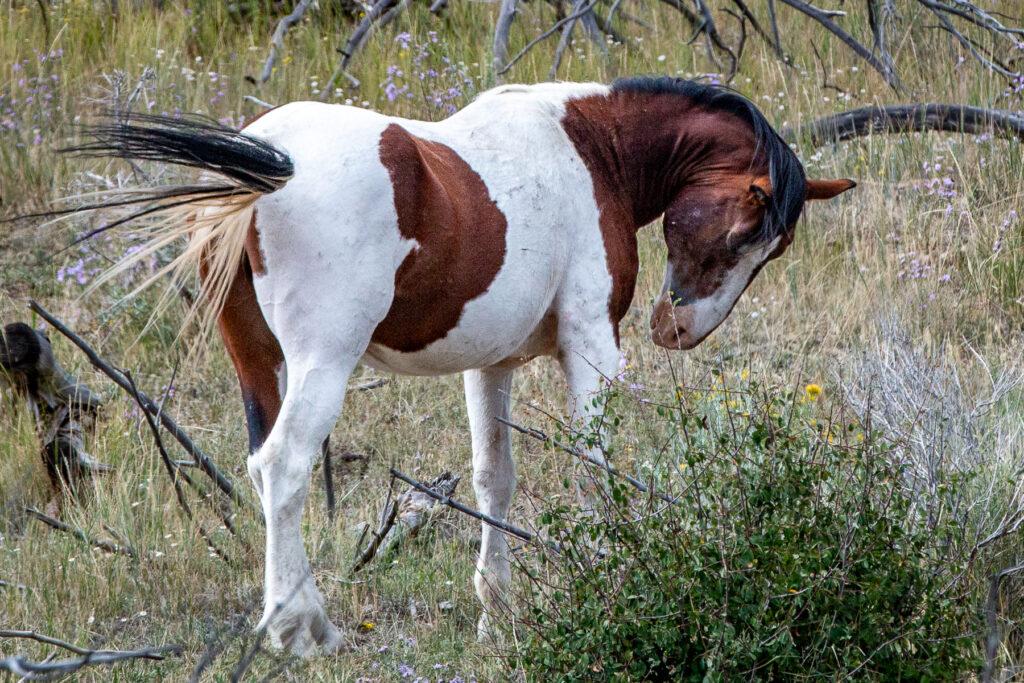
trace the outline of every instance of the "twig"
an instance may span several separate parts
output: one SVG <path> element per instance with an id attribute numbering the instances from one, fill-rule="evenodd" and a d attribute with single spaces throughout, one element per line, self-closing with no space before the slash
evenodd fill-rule
<path id="1" fill-rule="evenodd" d="M 371 541 L 354 562 L 350 573 L 356 573 L 372 560 L 385 538 L 392 528 L 397 518 L 398 508 L 397 502 L 392 499 L 394 484 L 394 476 L 390 481 L 387 498 L 381 514 L 381 521 L 376 531 L 372 533 Z"/>
<path id="2" fill-rule="evenodd" d="M 284 38 L 287 32 L 296 24 L 300 22 L 314 0 L 299 0 L 292 12 L 279 21 L 271 38 L 270 52 L 259 77 L 259 84 L 266 83 L 271 77 L 279 55 L 284 49 Z"/>
<path id="3" fill-rule="evenodd" d="M 167 430 L 195 460 L 200 467 L 216 484 L 220 489 L 239 505 L 244 505 L 246 501 L 240 494 L 232 481 L 221 472 L 209 457 L 196 445 L 185 431 L 178 426 L 176 422 L 165 413 L 159 413 L 157 406 L 144 394 L 140 392 L 139 397 L 145 411 L 154 414 L 159 414 L 159 420 Z M 97 354 L 86 342 L 34 300 L 30 300 L 29 305 L 31 309 L 82 350 L 95 368 L 101 371 L 125 391 L 130 391 L 130 385 L 122 374 Z"/>
<path id="4" fill-rule="evenodd" d="M 785 140 L 794 141 L 807 137 L 815 147 L 876 133 L 904 133 L 914 131 L 939 131 L 975 134 L 992 131 L 1006 137 L 1024 140 L 1024 118 L 1009 112 L 962 105 L 934 103 L 887 106 L 868 106 L 828 116 L 794 127 L 784 128 L 780 133 Z"/>
<path id="5" fill-rule="evenodd" d="M 495 420 L 525 435 L 546 443 L 550 443 L 560 450 L 602 470 L 614 476 L 621 478 L 643 493 L 648 493 L 670 504 L 676 504 L 678 499 L 663 493 L 651 490 L 647 485 L 635 478 L 618 470 L 608 463 L 599 460 L 583 451 L 564 445 L 537 429 L 525 427 L 496 415 Z"/>
<path id="6" fill-rule="evenodd" d="M 68 533 L 89 545 L 113 554 L 119 554 L 138 559 L 137 552 L 129 546 L 124 546 L 108 541 L 93 539 L 83 531 L 45 514 L 33 507 L 26 507 L 25 511 L 31 516 L 44 523 L 54 529 Z"/>
<path id="7" fill-rule="evenodd" d="M 245 100 L 255 104 L 267 110 L 275 108 L 277 105 L 268 102 L 252 95 L 244 95 L 243 98 Z"/>
<path id="8" fill-rule="evenodd" d="M 385 386 L 390 381 L 386 378 L 376 378 L 355 386 L 351 389 L 358 391 L 368 391 Z"/>
<path id="9" fill-rule="evenodd" d="M 198 532 L 217 556 L 231 565 L 229 557 L 219 548 L 203 525 L 196 519 L 185 495 L 179 479 L 180 473 L 174 465 L 164 445 L 156 420 L 144 407 L 136 385 L 132 376 L 129 371 L 121 371 L 130 386 L 130 394 L 142 410 L 155 442 L 165 469 L 172 482 L 177 501 L 187 518 L 195 524 Z M 159 406 L 158 414 L 162 414 L 163 402 Z M 173 376 L 168 386 L 172 386 L 174 380 Z"/>
<path id="10" fill-rule="evenodd" d="M 358 86 L 359 82 L 352 77 L 348 75 L 347 69 L 352 59 L 365 42 L 371 32 L 374 25 L 384 14 L 398 4 L 398 0 L 377 0 L 360 22 L 351 35 L 344 48 L 340 50 L 341 58 L 338 66 L 325 85 L 321 93 L 321 100 L 326 100 L 329 96 L 338 77 L 345 75 Z"/>
<path id="11" fill-rule="evenodd" d="M 498 530 L 527 542 L 533 542 L 535 535 L 508 523 L 473 509 L 446 496 L 438 493 L 425 484 L 412 478 L 393 467 L 389 469 L 392 476 L 397 478 L 445 505 L 479 520 Z"/>

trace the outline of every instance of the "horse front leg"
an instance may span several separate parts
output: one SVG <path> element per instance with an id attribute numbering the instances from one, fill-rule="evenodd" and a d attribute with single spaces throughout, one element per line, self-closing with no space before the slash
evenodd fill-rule
<path id="1" fill-rule="evenodd" d="M 600 423 L 604 410 L 602 395 L 606 388 L 608 380 L 614 376 L 618 366 L 619 352 L 611 326 L 607 322 L 588 326 L 584 329 L 576 329 L 559 341 L 559 361 L 568 385 L 567 405 L 571 428 L 589 435 L 596 429 L 599 442 L 604 439 L 604 429 Z M 595 512 L 602 500 L 603 475 L 590 465 L 579 464 L 575 479 L 578 500 L 582 508 L 589 513 Z M 594 463 L 606 463 L 604 452 L 597 446 L 582 448 Z"/>
<path id="2" fill-rule="evenodd" d="M 502 520 L 506 519 L 516 484 L 515 464 L 512 458 L 508 427 L 495 418 L 508 419 L 509 411 L 512 369 L 494 367 L 464 372 L 465 393 L 472 438 L 474 490 L 481 512 Z M 483 641 L 494 636 L 492 625 L 494 617 L 506 607 L 506 592 L 511 579 L 508 542 L 503 533 L 482 522 L 482 537 L 480 553 L 474 577 L 475 588 L 484 610 L 478 623 L 478 639 Z"/>

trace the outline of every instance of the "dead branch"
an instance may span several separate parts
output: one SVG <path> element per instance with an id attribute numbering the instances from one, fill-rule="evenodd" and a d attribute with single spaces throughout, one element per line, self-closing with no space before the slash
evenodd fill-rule
<path id="1" fill-rule="evenodd" d="M 738 64 L 737 54 L 723 40 L 714 21 L 713 15 L 705 0 L 693 0 L 700 15 L 700 24 L 691 40 L 695 39 L 697 35 L 704 34 L 707 40 L 707 49 L 709 57 L 714 61 L 725 74 L 725 80 L 730 81 L 735 75 Z M 715 52 L 715 48 L 726 53 L 730 61 L 729 70 L 723 70 Z"/>
<path id="2" fill-rule="evenodd" d="M 63 640 L 30 631 L 0 630 L 0 638 L 28 639 L 66 649 L 81 656 L 77 658 L 42 662 L 33 662 L 19 656 L 11 656 L 0 660 L 0 671 L 5 671 L 26 680 L 42 681 L 62 678 L 74 673 L 89 665 L 108 665 L 127 660 L 138 659 L 161 661 L 169 655 L 178 655 L 183 651 L 180 645 L 169 645 L 143 648 L 129 651 L 97 650 L 82 648 Z"/>
<path id="3" fill-rule="evenodd" d="M 538 44 L 542 42 L 565 26 L 570 21 L 575 22 L 586 12 L 591 11 L 597 0 L 589 0 L 580 10 L 555 22 L 551 27 L 538 36 L 533 39 L 503 67 L 497 71 L 496 75 L 500 76 L 506 73 Z"/>
<path id="4" fill-rule="evenodd" d="M 985 663 L 982 673 L 982 683 L 990 683 L 995 680 L 995 670 L 998 648 L 1002 641 L 998 621 L 998 612 L 1000 584 L 1004 579 L 1024 571 L 1024 564 L 1023 564 L 1001 570 L 990 577 L 990 584 L 985 607 L 987 632 L 985 642 Z"/>
<path id="5" fill-rule="evenodd" d="M 147 396 L 140 392 L 139 396 L 145 411 L 157 416 L 164 427 L 194 459 L 201 469 L 214 481 L 218 488 L 231 498 L 237 504 L 245 506 L 246 502 L 232 481 L 218 469 L 210 457 L 206 454 L 194 443 L 189 435 L 171 418 L 165 413 L 161 413 L 155 403 Z M 33 300 L 28 303 L 30 308 L 84 352 L 92 365 L 110 378 L 113 382 L 126 391 L 130 392 L 130 385 L 123 374 L 98 355 L 85 341 L 39 304 Z"/>
<path id="6" fill-rule="evenodd" d="M 654 496 L 670 504 L 677 504 L 677 499 L 663 493 L 655 491 L 639 480 L 614 468 L 610 463 L 603 462 L 584 452 L 570 446 L 565 445 L 550 437 L 538 429 L 526 427 L 500 417 L 494 417 L 497 421 L 523 434 L 542 442 L 551 444 L 561 451 L 573 456 L 587 464 L 591 465 L 622 479 L 640 491 Z"/>
<path id="7" fill-rule="evenodd" d="M 591 11 L 592 7 L 596 2 L 593 0 L 574 0 L 572 16 L 568 17 L 567 22 L 562 28 L 559 42 L 557 46 L 551 67 L 548 76 L 549 80 L 553 80 L 557 77 L 557 73 L 563 58 L 564 53 L 571 42 L 572 34 L 576 24 L 587 12 Z"/>
<path id="8" fill-rule="evenodd" d="M 214 541 L 211 535 L 202 524 L 195 517 L 185 495 L 180 479 L 184 474 L 173 464 L 162 439 L 158 425 L 152 414 L 145 410 L 139 392 L 132 376 L 128 371 L 121 371 L 129 384 L 130 394 L 141 409 L 152 434 L 166 472 L 171 480 L 179 506 L 183 511 L 187 519 L 194 523 L 198 532 L 215 554 L 230 565 L 231 561 L 225 553 Z M 158 408 L 158 415 L 163 413 L 163 401 Z M 173 376 L 169 385 L 173 385 Z"/>
<path id="9" fill-rule="evenodd" d="M 784 64 L 791 67 L 793 66 L 793 60 L 783 49 L 777 35 L 777 27 L 773 22 L 773 28 L 776 32 L 774 36 L 768 34 L 746 4 L 744 0 L 732 0 L 744 18 L 751 23 L 755 33 L 772 49 L 778 59 Z M 742 55 L 742 50 L 737 50 L 738 55 Z M 773 11 L 770 16 L 774 17 Z"/>
<path id="10" fill-rule="evenodd" d="M 388 499 L 382 512 L 380 525 L 372 535 L 371 541 L 353 565 L 352 572 L 356 572 L 378 555 L 385 557 L 397 550 L 399 546 L 407 540 L 416 537 L 444 507 L 437 504 L 440 499 L 411 488 L 406 491 L 392 502 L 391 498 L 394 478 L 389 486 Z M 450 498 L 461 478 L 446 470 L 427 485 L 434 493 Z"/>
<path id="11" fill-rule="evenodd" d="M 533 542 L 535 535 L 506 522 L 480 512 L 435 491 L 427 485 L 412 478 L 393 467 L 389 469 L 392 476 L 399 479 L 443 504 L 483 522 L 502 532 L 528 542 Z"/>
<path id="12" fill-rule="evenodd" d="M 780 134 L 787 142 L 808 139 L 813 146 L 820 146 L 878 133 L 898 133 L 935 131 L 974 134 L 990 132 L 1005 137 L 1024 140 L 1024 118 L 1009 112 L 962 105 L 934 103 L 920 103 L 904 105 L 863 107 L 828 116 L 794 127 L 781 129 Z"/>
<path id="13" fill-rule="evenodd" d="M 368 391 L 385 386 L 390 381 L 386 378 L 376 378 L 357 385 L 351 388 L 357 391 Z"/>
<path id="14" fill-rule="evenodd" d="M 508 61 L 509 32 L 516 13 L 518 0 L 502 0 L 499 15 L 496 23 L 493 44 L 493 56 L 492 61 L 494 70 L 499 73 L 504 73 L 501 69 Z"/>
<path id="15" fill-rule="evenodd" d="M 881 75 L 888 85 L 897 91 L 903 91 L 902 83 L 895 73 L 888 73 L 884 64 L 873 54 L 850 34 L 831 19 L 835 14 L 821 9 L 801 0 L 780 0 L 785 4 L 815 20 L 844 43 Z"/>
<path id="16" fill-rule="evenodd" d="M 259 84 L 267 83 L 272 74 L 280 53 L 284 51 L 284 37 L 293 26 L 301 21 L 308 9 L 312 4 L 313 0 L 299 0 L 291 13 L 281 19 L 274 30 L 271 40 L 270 51 L 259 78 Z"/>
<path id="17" fill-rule="evenodd" d="M 338 78 L 344 75 L 358 88 L 359 82 L 346 71 L 352 59 L 365 43 L 375 26 L 384 15 L 399 4 L 399 0 L 377 0 L 356 27 L 351 35 L 344 48 L 340 49 L 341 58 L 338 66 L 325 85 L 321 93 L 321 100 L 327 100 Z"/>
<path id="18" fill-rule="evenodd" d="M 52 528 L 69 534 L 86 544 L 112 554 L 119 554 L 138 559 L 138 554 L 132 547 L 121 545 L 108 541 L 94 539 L 81 530 L 45 514 L 33 507 L 26 507 L 25 510 L 28 514 Z"/>

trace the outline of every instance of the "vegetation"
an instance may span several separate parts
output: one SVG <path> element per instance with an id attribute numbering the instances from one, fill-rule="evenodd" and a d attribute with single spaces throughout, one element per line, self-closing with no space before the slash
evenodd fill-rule
<path id="1" fill-rule="evenodd" d="M 335 461 L 339 514 L 327 517 L 322 488 L 314 486 L 305 520 L 307 547 L 331 617 L 354 633 L 352 652 L 306 662 L 261 652 L 248 672 L 255 679 L 271 673 L 300 680 L 502 679 L 515 664 L 537 679 L 545 666 L 568 672 L 586 643 L 605 643 L 608 655 L 585 663 L 592 677 L 638 677 L 655 669 L 759 679 L 796 672 L 873 677 L 980 677 L 990 619 L 997 625 L 994 670 L 1007 678 L 1024 663 L 1020 575 L 1008 575 L 990 600 L 990 575 L 1021 563 L 1024 543 L 1012 530 L 1021 506 L 1021 327 L 1024 322 L 1024 157 L 1019 143 L 982 135 L 914 134 L 872 137 L 819 148 L 797 143 L 810 175 L 857 178 L 860 186 L 838 201 L 808 208 L 791 249 L 759 275 L 724 325 L 692 353 L 668 354 L 648 342 L 649 304 L 660 289 L 665 252 L 658 225 L 641 232 L 641 279 L 623 330 L 623 368 L 613 401 L 615 424 L 604 446 L 617 466 L 682 497 L 683 504 L 619 527 L 585 523 L 614 552 L 587 575 L 559 574 L 532 549 L 520 553 L 521 634 L 536 647 L 496 651 L 473 640 L 478 606 L 471 584 L 479 526 L 454 514 L 392 558 L 353 576 L 349 571 L 363 522 L 374 524 L 386 498 L 389 464 L 428 480 L 444 469 L 469 473 L 469 443 L 459 378 L 392 378 L 385 387 L 351 395 L 332 440 L 338 450 L 368 455 L 368 465 Z M 87 450 L 116 469 L 61 506 L 60 517 L 94 537 L 111 538 L 140 550 L 140 560 L 95 550 L 26 516 L 25 506 L 44 507 L 51 496 L 28 409 L 14 401 L 0 401 L 0 580 L 27 588 L 0 585 L 0 628 L 30 628 L 81 644 L 121 649 L 172 643 L 184 646 L 183 656 L 83 672 L 82 680 L 186 678 L 213 644 L 223 649 L 203 675 L 226 680 L 251 642 L 261 591 L 262 524 L 245 508 L 236 515 L 237 537 L 219 524 L 219 498 L 188 495 L 228 562 L 215 554 L 181 510 L 140 413 L 56 336 L 54 353 L 107 399 Z M 271 103 L 320 97 L 353 22 L 324 1 L 288 33 L 276 70 L 263 86 L 245 80 L 260 73 L 278 11 L 270 2 L 117 3 L 76 0 L 37 3 L 1 0 L 0 16 L 0 218 L 43 209 L 56 197 L 166 181 L 173 170 L 61 158 L 53 151 L 75 135 L 74 125 L 110 106 L 156 112 L 201 112 L 239 126 L 263 110 L 246 95 Z M 42 301 L 157 398 L 246 492 L 245 427 L 233 372 L 218 342 L 198 356 L 187 356 L 194 331 L 177 336 L 185 309 L 169 308 L 148 328 L 160 291 L 123 301 L 143 271 L 87 294 L 95 274 L 133 245 L 131 238 L 66 245 L 109 215 L 44 226 L 32 218 L 4 224 L 0 236 L 0 321 L 27 320 L 26 298 Z M 371 37 L 350 68 L 360 87 L 343 80 L 326 98 L 397 115 L 437 119 L 496 82 L 489 50 L 496 5 L 455 1 L 439 18 L 418 2 Z M 833 37 L 791 12 L 779 18 L 794 62 L 786 68 L 764 44 L 749 43 L 732 82 L 781 127 L 861 105 L 907 101 Z M 666 4 L 636 2 L 621 7 L 641 22 L 627 44 L 609 44 L 607 57 L 581 36 L 564 54 L 560 78 L 603 81 L 635 73 L 722 77 L 682 16 Z M 946 101 L 1020 111 L 1021 84 L 980 67 L 960 45 L 912 14 L 890 46 L 904 86 L 918 101 Z M 578 525 L 562 481 L 574 475 L 571 459 L 524 437 L 515 441 L 521 486 L 511 521 L 529 528 L 547 510 L 545 529 L 556 536 Z M 554 431 L 546 416 L 564 414 L 560 376 L 551 362 L 536 361 L 516 374 L 514 420 Z M 555 21 L 553 8 L 524 4 L 510 31 L 512 54 Z M 530 51 L 506 76 L 511 82 L 547 79 L 554 41 Z M 622 548 L 639 551 L 664 582 L 624 574 Z M 54 650 L 41 644 L 0 639 L 0 658 L 18 651 L 40 661 Z M 626 608 L 674 618 L 653 621 L 641 636 L 618 611 Z M 533 591 L 529 572 L 564 591 L 563 610 L 551 613 L 549 593 Z M 627 504 L 613 484 L 615 514 L 631 515 L 651 504 L 640 495 Z M 848 564 L 837 564 L 835 541 L 856 521 Z M 666 661 L 666 647 L 686 636 L 685 646 L 704 659 Z M 860 14 L 851 11 L 844 25 L 858 36 L 869 36 Z M 630 589 L 608 603 L 594 591 L 622 585 Z M 585 629 L 607 607 L 608 632 Z M 623 602 L 642 590 L 646 606 Z M 693 603 L 673 603 L 685 588 Z M 1013 14 L 1015 2 L 992 3 Z M 473 502 L 468 486 L 455 496 Z"/>

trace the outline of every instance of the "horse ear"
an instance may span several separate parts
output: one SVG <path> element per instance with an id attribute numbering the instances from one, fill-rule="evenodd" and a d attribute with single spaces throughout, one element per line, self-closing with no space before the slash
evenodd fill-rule
<path id="1" fill-rule="evenodd" d="M 766 206 L 771 195 L 771 187 L 770 180 L 766 177 L 761 177 L 756 179 L 749 187 L 750 196 L 752 201 L 760 206 Z"/>
<path id="2" fill-rule="evenodd" d="M 833 180 L 807 180 L 806 200 L 825 200 L 833 198 L 838 195 L 857 186 L 855 181 L 848 179 L 837 179 Z"/>

